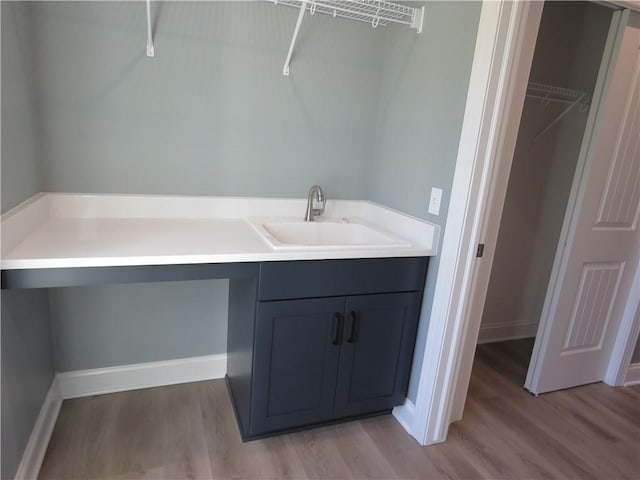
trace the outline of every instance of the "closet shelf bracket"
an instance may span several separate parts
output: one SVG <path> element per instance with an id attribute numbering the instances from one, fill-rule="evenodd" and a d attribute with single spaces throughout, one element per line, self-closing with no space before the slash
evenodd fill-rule
<path id="1" fill-rule="evenodd" d="M 297 38 L 307 6 L 307 0 L 302 0 L 300 7 L 300 9 L 295 27 L 286 59 L 283 68 L 283 76 L 289 76 L 290 68 L 289 68 L 292 55 Z"/>
<path id="2" fill-rule="evenodd" d="M 152 32 L 151 15 L 151 11 L 150 0 L 146 0 L 146 4 L 147 26 L 147 36 L 146 55 L 149 57 L 154 57 L 154 48 Z"/>
<path id="3" fill-rule="evenodd" d="M 543 129 L 534 136 L 533 141 L 535 141 L 541 136 L 549 130 L 555 125 L 575 107 L 585 100 L 586 95 L 585 93 L 585 97 L 581 97 L 577 99 L 573 102 L 567 107 L 552 121 Z"/>

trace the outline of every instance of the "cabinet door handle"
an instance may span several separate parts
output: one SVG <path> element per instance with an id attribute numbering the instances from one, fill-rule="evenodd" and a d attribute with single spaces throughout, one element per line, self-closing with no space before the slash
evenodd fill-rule
<path id="1" fill-rule="evenodd" d="M 337 312 L 334 315 L 333 327 L 332 340 L 332 344 L 337 346 L 340 342 L 340 335 L 342 319 L 342 314 Z"/>
<path id="2" fill-rule="evenodd" d="M 347 339 L 347 343 L 354 343 L 355 339 L 356 332 L 357 326 L 357 316 L 356 312 L 352 310 L 349 315 L 350 315 L 350 319 L 351 323 L 350 327 L 350 331 L 349 335 Z"/>

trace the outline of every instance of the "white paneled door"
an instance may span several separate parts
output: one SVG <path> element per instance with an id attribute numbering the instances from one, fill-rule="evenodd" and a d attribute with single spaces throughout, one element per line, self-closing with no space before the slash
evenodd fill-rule
<path id="1" fill-rule="evenodd" d="M 592 127 L 588 126 L 582 153 L 585 167 L 577 182 L 575 207 L 566 220 L 566 245 L 559 250 L 525 386 L 532 392 L 537 394 L 603 380 L 640 256 L 640 230 L 638 226 L 640 209 L 640 112 L 639 108 L 640 44 L 640 13 L 625 12 L 615 16 L 610 37 L 610 55 L 604 59 L 599 81 L 603 88 L 602 101 L 594 105 Z"/>

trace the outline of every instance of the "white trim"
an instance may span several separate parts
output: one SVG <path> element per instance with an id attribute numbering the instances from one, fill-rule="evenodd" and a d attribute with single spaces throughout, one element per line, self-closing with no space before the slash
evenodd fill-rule
<path id="1" fill-rule="evenodd" d="M 468 386 L 458 380 L 467 341 L 476 340 L 479 322 L 474 333 L 467 334 L 469 307 L 476 286 L 477 266 L 483 264 L 475 259 L 475 247 L 481 238 L 484 210 L 491 190 L 489 184 L 503 127 L 504 113 L 510 104 L 511 84 L 510 79 L 518 63 L 524 20 L 528 11 L 541 10 L 542 6 L 535 3 L 502 1 L 498 2 L 483 2 L 456 166 L 436 283 L 416 401 L 416 418 L 410 433 L 423 445 L 445 441 L 457 392 L 463 385 L 465 393 Z M 462 366 L 462 375 L 469 374 L 471 364 Z"/>
<path id="2" fill-rule="evenodd" d="M 511 47 L 505 49 L 503 56 L 496 59 L 502 78 L 497 78 L 495 87 L 499 93 L 500 102 L 496 102 L 496 111 L 491 124 L 498 133 L 493 137 L 495 155 L 487 160 L 489 174 L 491 178 L 484 202 L 486 206 L 479 241 L 485 244 L 485 254 L 481 261 L 468 268 L 475 268 L 464 321 L 462 346 L 458 358 L 457 377 L 449 422 L 457 421 L 462 418 L 481 321 L 497 242 L 504 203 L 519 130 L 519 120 L 521 116 L 544 3 L 527 2 L 520 12 L 516 12 L 504 21 L 509 23 L 501 28 L 508 28 Z"/>
<path id="3" fill-rule="evenodd" d="M 629 366 L 626 375 L 624 386 L 626 387 L 640 384 L 640 363 L 635 363 L 630 365 Z"/>
<path id="4" fill-rule="evenodd" d="M 415 404 L 408 398 L 406 398 L 404 404 L 393 409 L 392 413 L 394 417 L 407 432 L 411 431 L 411 427 L 415 420 Z"/>
<path id="5" fill-rule="evenodd" d="M 509 322 L 511 323 L 481 324 L 478 337 L 477 344 L 489 343 L 502 341 L 536 337 L 538 322 Z"/>
<path id="6" fill-rule="evenodd" d="M 155 362 L 136 364 L 114 367 L 58 373 L 57 377 L 61 397 L 65 399 L 132 390 L 199 381 L 224 378 L 226 373 L 227 355 L 223 354 Z"/>
<path id="7" fill-rule="evenodd" d="M 611 8 L 618 8 L 629 9 L 635 11 L 640 11 L 640 1 L 636 0 L 604 0 L 604 2 L 596 2 L 601 3 L 610 7 Z"/>
<path id="8" fill-rule="evenodd" d="M 29 479 L 33 479 L 37 478 L 44 457 L 55 425 L 62 402 L 62 399 L 59 393 L 57 378 L 54 378 L 42 405 L 15 476 L 15 480 Z"/>

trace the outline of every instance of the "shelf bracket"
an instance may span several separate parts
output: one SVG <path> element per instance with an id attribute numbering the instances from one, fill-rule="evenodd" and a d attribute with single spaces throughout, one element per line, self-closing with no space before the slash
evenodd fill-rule
<path id="1" fill-rule="evenodd" d="M 289 76 L 289 67 L 293 51 L 295 44 L 306 9 L 307 5 L 307 0 L 302 0 L 300 7 L 300 9 L 295 27 L 292 38 L 288 53 L 283 67 L 283 76 Z"/>
<path id="2" fill-rule="evenodd" d="M 551 122 L 543 129 L 534 136 L 533 140 L 534 142 L 541 136 L 545 134 L 548 131 L 573 109 L 578 105 L 583 103 L 586 98 L 586 94 L 584 94 L 578 98 L 573 102 L 564 110 Z"/>
<path id="3" fill-rule="evenodd" d="M 422 7 L 414 11 L 411 24 L 411 28 L 415 28 L 418 34 L 422 34 L 423 24 L 424 20 L 425 6 Z"/>
<path id="4" fill-rule="evenodd" d="M 149 57 L 154 57 L 154 49 L 152 33 L 151 14 L 150 0 L 146 0 L 147 27 L 147 36 L 146 55 Z"/>

